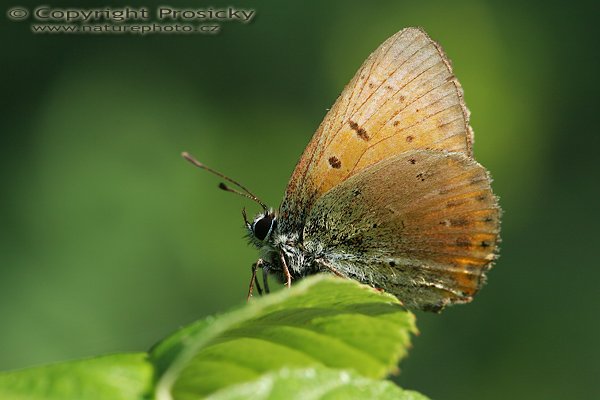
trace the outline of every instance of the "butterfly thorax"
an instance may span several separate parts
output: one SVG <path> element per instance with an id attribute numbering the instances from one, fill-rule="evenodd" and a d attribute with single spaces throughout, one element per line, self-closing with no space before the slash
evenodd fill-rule
<path id="1" fill-rule="evenodd" d="M 307 249 L 304 245 L 300 232 L 292 232 L 284 231 L 276 213 L 272 211 L 269 211 L 256 216 L 252 223 L 247 225 L 250 242 L 258 248 L 260 257 L 265 264 L 264 268 L 269 272 L 277 276 L 283 282 L 285 277 L 283 263 L 285 263 L 293 279 L 298 279 L 319 272 L 319 267 L 315 260 L 322 256 L 314 249 Z"/>

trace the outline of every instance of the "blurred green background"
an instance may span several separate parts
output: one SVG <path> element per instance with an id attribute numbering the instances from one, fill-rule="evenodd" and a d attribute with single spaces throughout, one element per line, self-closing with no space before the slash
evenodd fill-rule
<path id="1" fill-rule="evenodd" d="M 0 370 L 111 352 L 144 350 L 177 327 L 244 302 L 251 264 L 258 255 L 244 241 L 240 207 L 258 212 L 252 203 L 216 189 L 218 180 L 191 167 L 178 156 L 183 149 L 246 184 L 270 204 L 277 207 L 293 167 L 325 113 L 362 61 L 385 39 L 405 26 L 422 26 L 445 48 L 463 85 L 476 136 L 476 158 L 492 172 L 504 211 L 502 254 L 483 291 L 472 304 L 449 309 L 441 315 L 417 314 L 421 332 L 396 381 L 438 399 L 599 398 L 598 294 L 599 266 L 594 248 L 598 245 L 598 160 L 598 53 L 593 44 L 598 38 L 597 6 L 562 2 L 480 1 L 276 2 L 176 2 L 192 7 L 228 5 L 257 9 L 252 24 L 225 23 L 219 35 L 42 35 L 29 32 L 29 21 L 17 23 L 0 17 L 1 62 L 0 231 Z M 111 2 L 54 1 L 52 7 L 99 7 Z M 154 8 L 163 1 L 130 2 L 129 6 Z M 41 3 L 21 0 L 17 5 L 33 8 Z"/>

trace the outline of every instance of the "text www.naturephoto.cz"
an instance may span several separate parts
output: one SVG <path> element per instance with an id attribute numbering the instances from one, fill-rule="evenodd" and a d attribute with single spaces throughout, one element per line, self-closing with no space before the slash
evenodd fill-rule
<path id="1" fill-rule="evenodd" d="M 153 23 L 149 24 L 83 24 L 79 25 L 73 24 L 31 24 L 31 30 L 33 33 L 52 34 L 136 34 L 142 35 L 151 34 L 215 34 L 219 32 L 221 28 L 219 24 L 162 24 Z"/>

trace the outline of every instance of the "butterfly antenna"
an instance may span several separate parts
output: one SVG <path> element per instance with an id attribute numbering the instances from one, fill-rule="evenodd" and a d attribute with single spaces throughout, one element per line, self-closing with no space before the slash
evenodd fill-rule
<path id="1" fill-rule="evenodd" d="M 265 211 L 269 209 L 260 199 L 249 190 L 245 187 L 236 181 L 196 160 L 193 156 L 186 152 L 182 152 L 182 157 L 195 166 L 201 169 L 203 169 L 233 184 L 242 189 L 245 193 L 239 191 L 235 189 L 231 188 L 224 183 L 219 183 L 219 188 L 225 191 L 231 192 L 250 199 L 254 201 L 260 205 Z"/>

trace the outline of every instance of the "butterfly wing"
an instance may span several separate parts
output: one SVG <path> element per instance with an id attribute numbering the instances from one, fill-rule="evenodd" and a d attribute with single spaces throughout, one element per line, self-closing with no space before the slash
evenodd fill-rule
<path id="1" fill-rule="evenodd" d="M 438 310 L 448 303 L 468 302 L 483 284 L 484 274 L 494 260 L 498 242 L 500 209 L 490 187 L 490 179 L 486 170 L 471 158 L 461 153 L 440 151 L 418 150 L 403 153 L 364 169 L 333 188 L 315 202 L 304 227 L 304 245 L 308 252 L 317 255 L 317 262 L 322 264 L 322 270 L 335 269 L 343 275 L 383 289 L 394 294 L 408 306 L 414 308 Z"/>
<path id="2" fill-rule="evenodd" d="M 472 155 L 472 133 L 469 123 L 469 114 L 464 104 L 462 89 L 452 72 L 449 62 L 438 44 L 431 40 L 425 32 L 416 28 L 407 28 L 397 33 L 382 44 L 363 64 L 332 107 L 314 135 L 297 165 L 288 184 L 285 197 L 281 207 L 282 224 L 287 224 L 286 230 L 298 230 L 302 227 L 308 211 L 320 196 L 336 185 L 375 163 L 406 151 L 416 149 L 437 149 L 463 153 L 468 156 Z"/>

